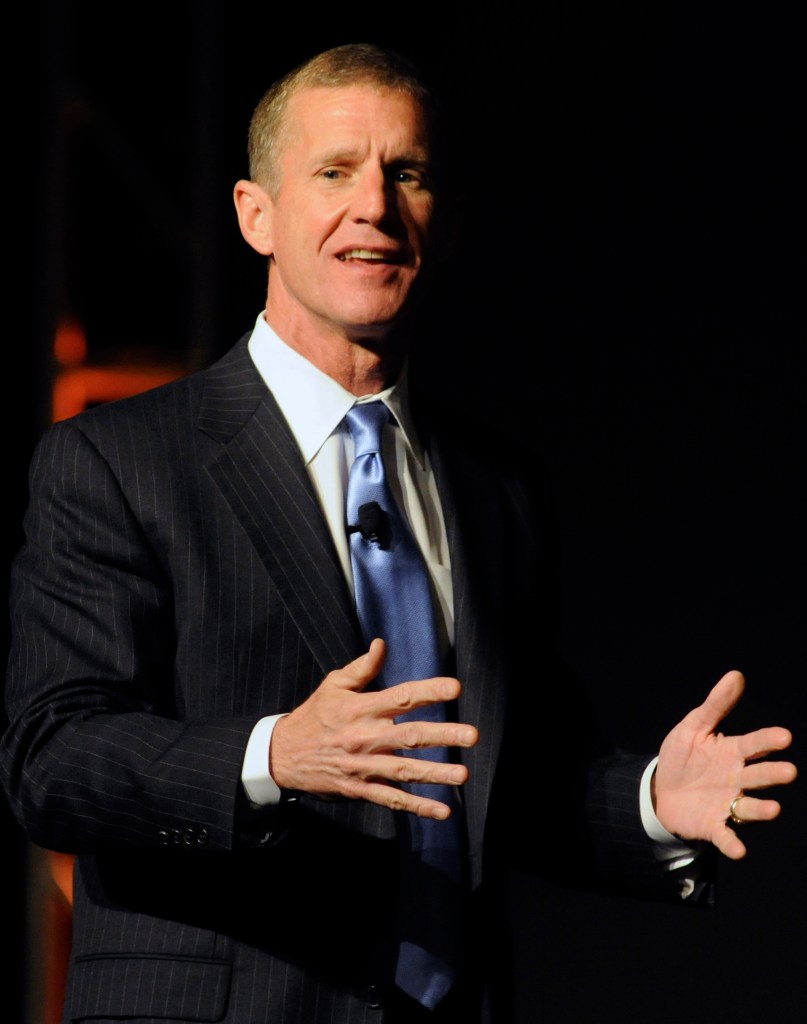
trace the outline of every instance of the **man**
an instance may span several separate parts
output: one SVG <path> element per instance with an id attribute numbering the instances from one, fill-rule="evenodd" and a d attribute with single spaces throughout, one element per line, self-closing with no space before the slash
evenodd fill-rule
<path id="1" fill-rule="evenodd" d="M 2 774 L 13 808 L 35 843 L 76 854 L 73 950 L 64 1020 L 194 1020 L 242 1023 L 507 1020 L 506 961 L 482 945 L 482 928 L 498 926 L 500 872 L 524 845 L 511 828 L 535 793 L 540 764 L 553 764 L 551 827 L 537 842 L 541 861 L 559 845 L 580 884 L 592 876 L 671 898 L 709 898 L 702 851 L 709 842 L 731 859 L 744 855 L 744 844 L 726 820 L 763 821 L 778 815 L 779 803 L 745 794 L 795 778 L 794 765 L 761 757 L 789 746 L 790 734 L 779 727 L 728 738 L 715 729 L 740 697 L 744 680 L 731 671 L 663 743 L 657 759 L 606 754 L 579 706 L 551 723 L 536 694 L 561 688 L 543 626 L 550 620 L 551 571 L 540 532 L 541 506 L 531 482 L 488 438 L 421 406 L 407 371 L 420 297 L 448 236 L 438 108 L 405 61 L 363 44 L 329 50 L 288 75 L 259 102 L 250 129 L 250 180 L 236 184 L 235 203 L 243 238 L 270 262 L 266 304 L 253 330 L 212 368 L 142 396 L 98 408 L 50 429 L 33 458 L 26 542 L 14 565 L 13 636 Z M 429 568 L 440 671 L 408 677 L 392 672 L 409 637 L 379 639 L 362 601 L 353 547 L 377 542 L 387 520 L 368 527 L 344 507 L 362 444 L 352 414 L 381 400 L 383 460 L 391 487 Z M 443 889 L 443 871 L 407 846 L 418 824 L 461 844 L 461 897 L 440 913 L 437 936 L 420 934 Z M 401 980 L 402 948 L 419 944 L 438 960 L 436 989 L 424 960 L 414 973 L 430 991 L 423 1000 Z"/>

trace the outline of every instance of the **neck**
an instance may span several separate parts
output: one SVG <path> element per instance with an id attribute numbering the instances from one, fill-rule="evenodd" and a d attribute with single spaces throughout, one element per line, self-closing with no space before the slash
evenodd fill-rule
<path id="1" fill-rule="evenodd" d="M 277 324 L 268 307 L 263 316 L 284 342 L 356 397 L 378 393 L 395 383 L 399 376 L 409 347 L 406 338 L 398 332 L 390 331 L 382 336 L 361 336 L 351 337 L 336 331 L 323 331 L 317 332 L 292 330 Z"/>

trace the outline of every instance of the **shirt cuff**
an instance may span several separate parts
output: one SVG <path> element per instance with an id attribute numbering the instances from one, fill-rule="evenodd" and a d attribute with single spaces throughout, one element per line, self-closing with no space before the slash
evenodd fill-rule
<path id="1" fill-rule="evenodd" d="M 648 765 L 642 777 L 640 787 L 640 808 L 642 824 L 648 836 L 655 843 L 655 852 L 658 859 L 665 862 L 665 867 L 670 871 L 682 868 L 692 863 L 696 856 L 697 851 L 667 830 L 657 818 L 653 805 L 651 790 L 652 777 L 659 758 L 655 757 Z"/>
<path id="2" fill-rule="evenodd" d="M 285 714 L 278 714 L 260 719 L 252 730 L 245 753 L 241 777 L 245 792 L 251 804 L 256 807 L 280 804 L 281 792 L 269 772 L 269 753 L 274 726 Z"/>

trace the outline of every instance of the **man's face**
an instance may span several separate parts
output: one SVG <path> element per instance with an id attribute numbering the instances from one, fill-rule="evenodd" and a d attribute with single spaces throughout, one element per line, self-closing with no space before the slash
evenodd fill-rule
<path id="1" fill-rule="evenodd" d="M 426 267 L 435 206 L 427 125 L 419 104 L 405 94 L 361 85 L 335 88 L 305 88 L 291 98 L 277 168 L 278 186 L 271 203 L 270 251 L 272 257 L 267 305 L 273 326 L 287 341 L 383 338 L 398 321 Z"/>

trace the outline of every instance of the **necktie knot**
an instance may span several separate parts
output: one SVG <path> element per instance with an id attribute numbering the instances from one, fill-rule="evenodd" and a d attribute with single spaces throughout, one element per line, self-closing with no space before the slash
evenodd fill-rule
<path id="1" fill-rule="evenodd" d="M 381 400 L 368 403 L 358 403 L 351 408 L 346 415 L 346 421 L 355 444 L 355 458 L 363 455 L 381 452 L 381 442 L 383 427 L 390 419 L 390 411 Z"/>

